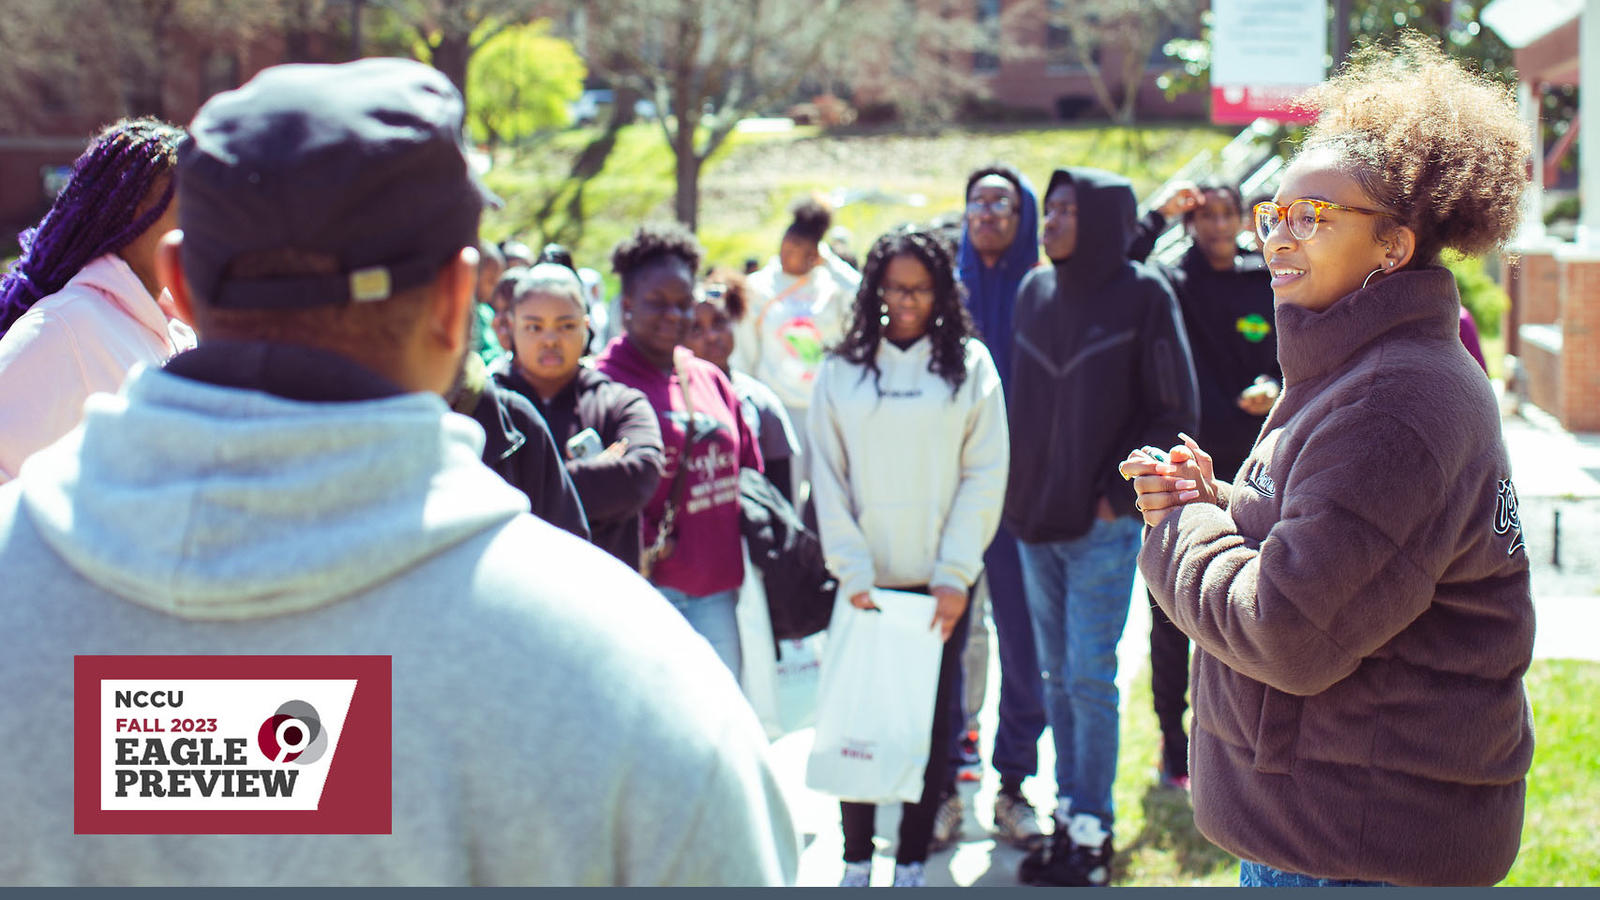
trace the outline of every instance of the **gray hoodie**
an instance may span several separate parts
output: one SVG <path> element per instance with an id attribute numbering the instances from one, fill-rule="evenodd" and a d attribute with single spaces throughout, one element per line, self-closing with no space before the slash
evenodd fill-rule
<path id="1" fill-rule="evenodd" d="M 789 811 L 772 775 L 759 723 L 709 646 L 639 577 L 606 553 L 526 514 L 527 500 L 479 462 L 483 431 L 434 396 L 414 393 L 356 402 L 303 402 L 142 369 L 116 394 L 91 397 L 83 426 L 29 460 L 18 479 L 0 489 L 0 681 L 10 693 L 0 735 L 9 757 L 0 774 L 0 883 L 153 885 L 404 884 L 785 884 L 794 880 L 799 850 Z M 73 657 L 76 654 L 388 654 L 393 676 L 392 833 L 388 835 L 73 835 Z"/>

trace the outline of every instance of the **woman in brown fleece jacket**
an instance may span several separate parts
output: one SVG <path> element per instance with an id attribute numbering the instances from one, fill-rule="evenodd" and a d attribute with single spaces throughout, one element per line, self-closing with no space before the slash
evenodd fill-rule
<path id="1" fill-rule="evenodd" d="M 1516 224 L 1528 147 L 1510 92 L 1462 70 L 1415 36 L 1391 51 L 1367 51 L 1311 97 L 1320 119 L 1287 171 L 1274 202 L 1257 207 L 1257 223 L 1272 276 L 1284 387 L 1249 458 L 1229 483 L 1215 479 L 1208 456 L 1189 439 L 1162 463 L 1137 450 L 1120 467 L 1134 482 L 1149 530 L 1139 568 L 1163 610 L 1196 642 L 1192 796 L 1197 824 L 1206 837 L 1242 858 L 1241 884 L 1392 883 L 1411 885 L 1493 884 L 1505 876 L 1518 852 L 1534 729 L 1521 679 L 1531 659 L 1534 627 L 1528 568 L 1495 398 L 1458 338 L 1459 301 L 1452 275 L 1437 262 L 1444 247 L 1477 255 L 1505 241 Z"/>

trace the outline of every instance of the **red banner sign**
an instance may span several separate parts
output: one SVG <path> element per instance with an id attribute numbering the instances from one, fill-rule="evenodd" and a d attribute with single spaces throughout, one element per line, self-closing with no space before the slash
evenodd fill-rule
<path id="1" fill-rule="evenodd" d="M 84 834 L 385 834 L 391 833 L 392 707 L 391 659 L 387 656 L 79 656 L 74 658 L 75 833 Z"/>

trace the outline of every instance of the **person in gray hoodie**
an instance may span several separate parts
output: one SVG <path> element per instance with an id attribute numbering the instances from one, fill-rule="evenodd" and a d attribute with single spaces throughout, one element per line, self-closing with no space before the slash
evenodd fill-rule
<path id="1" fill-rule="evenodd" d="M 650 586 L 609 554 L 528 514 L 528 499 L 481 463 L 482 428 L 443 403 L 468 347 L 480 196 L 461 148 L 462 98 L 437 70 L 408 60 L 364 60 L 338 66 L 276 66 L 205 104 L 178 161 L 181 232 L 167 236 L 157 259 L 177 306 L 196 322 L 201 344 L 162 370 L 138 369 L 118 395 L 94 395 L 78 430 L 35 456 L 0 493 L 0 567 L 8 585 L 0 613 L 0 680 L 11 692 L 0 733 L 10 757 L 0 773 L 0 883 L 34 885 L 775 885 L 793 883 L 799 848 L 790 813 L 772 773 L 760 724 L 712 650 Z M 75 834 L 81 815 L 104 815 L 97 769 L 74 771 L 74 721 L 101 692 L 75 693 L 73 664 L 108 654 L 181 656 L 195 663 L 288 655 L 384 658 L 390 679 L 376 758 L 353 758 L 341 738 L 327 783 L 379 766 L 387 796 L 357 796 L 356 805 L 382 804 L 383 833 L 295 833 L 301 812 L 255 824 L 259 834 L 208 825 L 210 811 L 163 810 L 163 824 Z M 239 757 L 282 768 L 290 758 L 238 738 Z M 77 735 L 78 751 L 96 759 L 95 728 Z"/>
<path id="2" fill-rule="evenodd" d="M 1007 408 L 1011 431 L 1011 471 L 1003 522 L 1018 537 L 1024 584 L 1044 680 L 1046 709 L 1056 748 L 1057 805 L 1054 839 L 1025 857 L 1019 875 L 1023 882 L 1048 885 L 1103 885 L 1109 882 L 1114 814 L 1111 793 L 1118 747 L 1117 646 L 1128 614 L 1141 529 L 1132 500 L 1116 469 L 1130 443 L 1165 446 L 1197 421 L 1198 399 L 1192 361 L 1174 296 L 1164 280 L 1124 255 L 1135 226 L 1135 197 L 1126 179 L 1094 169 L 1059 169 L 1052 176 L 1045 196 L 1042 244 L 1054 266 L 1036 269 L 1022 282 L 1014 314 L 1015 342 Z"/>

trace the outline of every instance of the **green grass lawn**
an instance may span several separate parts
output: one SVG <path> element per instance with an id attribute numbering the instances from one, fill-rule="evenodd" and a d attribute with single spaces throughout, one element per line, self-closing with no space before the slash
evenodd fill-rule
<path id="1" fill-rule="evenodd" d="M 1141 886 L 1237 886 L 1239 859 L 1215 846 L 1196 829 L 1188 794 L 1158 786 L 1156 771 L 1161 732 L 1153 711 L 1149 668 L 1145 666 L 1124 701 L 1121 719 L 1118 776 L 1114 788 L 1117 842 L 1113 876 L 1115 884 Z"/>
<path id="2" fill-rule="evenodd" d="M 1525 819 L 1520 854 L 1504 885 L 1600 886 L 1600 663 L 1560 660 L 1536 661 L 1527 675 L 1526 684 L 1534 711 L 1536 746 L 1532 771 L 1529 776 Z"/>
<path id="3" fill-rule="evenodd" d="M 708 250 L 708 262 L 737 266 L 750 256 L 764 261 L 776 251 L 792 205 L 807 195 L 854 191 L 872 195 L 837 207 L 834 221 L 852 231 L 855 252 L 862 255 L 877 235 L 905 221 L 925 221 L 944 213 L 960 212 L 966 173 L 991 160 L 1009 161 L 1041 188 L 1054 167 L 1091 164 L 1127 174 L 1142 197 L 1201 149 L 1219 150 L 1231 137 L 1230 131 L 1198 126 L 1155 126 L 1135 130 L 1078 126 L 964 130 L 929 136 L 882 133 L 828 135 L 808 127 L 781 134 L 734 134 L 703 170 L 699 237 Z M 500 153 L 487 181 L 508 203 L 485 219 L 484 236 L 495 241 L 515 234 L 535 247 L 548 238 L 561 239 L 573 248 L 577 262 L 607 272 L 610 248 L 642 221 L 672 217 L 673 162 L 660 128 L 651 122 L 624 128 L 602 172 L 583 186 L 579 218 L 570 214 L 575 186 L 565 180 L 573 158 L 598 132 L 588 128 L 561 133 L 518 151 Z M 558 201 L 541 217 L 553 196 Z"/>
<path id="4" fill-rule="evenodd" d="M 1532 665 L 1525 681 L 1534 711 L 1537 746 L 1530 776 L 1520 854 L 1503 885 L 1556 886 L 1600 885 L 1600 663 L 1541 659 Z M 1117 807 L 1118 856 L 1113 877 L 1119 885 L 1237 885 L 1238 860 L 1214 846 L 1195 829 L 1187 795 L 1157 787 L 1154 767 L 1160 732 L 1151 707 L 1148 670 L 1134 684 L 1122 718 L 1119 773 L 1114 796 Z"/>

